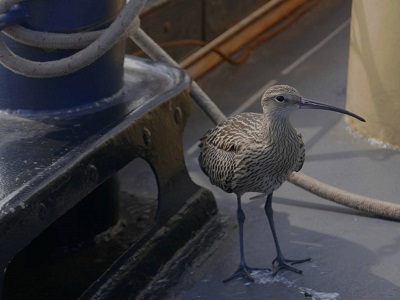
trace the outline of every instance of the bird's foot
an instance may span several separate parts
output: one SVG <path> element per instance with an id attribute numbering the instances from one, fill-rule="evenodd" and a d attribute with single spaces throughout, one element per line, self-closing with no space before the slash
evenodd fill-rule
<path id="1" fill-rule="evenodd" d="M 274 259 L 272 263 L 273 265 L 272 276 L 274 276 L 282 269 L 286 269 L 295 272 L 299 274 L 302 274 L 302 270 L 298 269 L 293 267 L 294 264 L 297 264 L 310 261 L 311 259 L 312 258 L 308 258 L 299 260 L 292 260 L 286 259 L 283 257 L 279 257 L 278 255 L 278 257 Z"/>
<path id="2" fill-rule="evenodd" d="M 244 278 L 251 282 L 254 282 L 254 278 L 250 274 L 254 271 L 270 271 L 270 269 L 256 268 L 249 267 L 246 265 L 239 265 L 238 269 L 229 277 L 223 280 L 223 283 L 226 283 L 236 278 Z"/>

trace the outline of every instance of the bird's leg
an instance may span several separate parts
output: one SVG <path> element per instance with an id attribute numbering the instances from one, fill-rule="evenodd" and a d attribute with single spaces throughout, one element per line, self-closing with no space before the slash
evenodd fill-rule
<path id="1" fill-rule="evenodd" d="M 239 234 L 240 256 L 240 263 L 238 268 L 236 272 L 232 275 L 223 281 L 225 283 L 235 278 L 239 277 L 243 277 L 247 279 L 248 280 L 253 282 L 254 280 L 250 274 L 251 271 L 256 269 L 248 267 L 245 261 L 244 255 L 243 234 L 243 227 L 245 219 L 245 215 L 242 209 L 241 204 L 241 196 L 237 194 L 237 219 L 239 227 Z"/>
<path id="2" fill-rule="evenodd" d="M 277 237 L 273 218 L 272 199 L 272 193 L 268 195 L 265 205 L 265 211 L 268 218 L 269 223 L 272 233 L 276 248 L 277 253 L 277 257 L 273 261 L 273 268 L 272 275 L 274 276 L 282 269 L 287 269 L 295 272 L 300 274 L 303 272 L 291 265 L 306 262 L 311 260 L 311 258 L 304 259 L 298 260 L 293 260 L 285 259 L 281 251 Z"/>

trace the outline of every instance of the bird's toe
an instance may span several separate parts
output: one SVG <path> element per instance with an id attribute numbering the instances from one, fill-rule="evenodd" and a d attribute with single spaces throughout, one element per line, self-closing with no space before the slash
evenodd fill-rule
<path id="1" fill-rule="evenodd" d="M 244 265 L 245 266 L 240 265 L 236 271 L 235 273 L 234 273 L 229 277 L 222 281 L 225 283 L 231 281 L 232 279 L 239 278 L 244 278 L 249 281 L 254 283 L 254 279 L 252 275 L 251 274 L 252 272 L 263 271 L 271 272 L 271 270 L 267 268 L 255 268 Z"/>
<path id="2" fill-rule="evenodd" d="M 282 257 L 278 257 L 273 260 L 273 266 L 272 275 L 275 276 L 280 270 L 285 269 L 292 271 L 299 274 L 302 274 L 302 270 L 293 267 L 294 264 L 297 264 L 310 261 L 312 259 L 310 258 L 302 259 L 298 260 L 294 260 L 286 259 Z"/>

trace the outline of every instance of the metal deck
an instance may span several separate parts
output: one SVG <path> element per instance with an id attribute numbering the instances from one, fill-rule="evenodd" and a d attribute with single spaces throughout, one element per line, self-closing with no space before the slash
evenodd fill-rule
<path id="1" fill-rule="evenodd" d="M 197 161 L 197 141 L 212 124 L 198 109 L 194 108 L 185 136 L 186 161 L 190 174 L 195 182 L 212 190 L 217 200 L 223 222 L 224 237 L 197 259 L 187 270 L 166 298 L 173 300 L 209 299 L 286 299 L 400 299 L 400 232 L 398 222 L 372 218 L 356 211 L 327 201 L 287 183 L 274 193 L 275 222 L 283 251 L 286 257 L 295 259 L 312 257 L 312 262 L 299 265 L 303 272 L 302 276 L 285 270 L 273 279 L 266 273 L 258 273 L 255 283 L 249 283 L 240 278 L 223 285 L 222 280 L 234 272 L 239 261 L 238 235 L 236 221 L 236 203 L 234 195 L 225 193 L 210 184 L 199 168 Z M 260 112 L 260 92 L 265 89 L 265 85 L 277 83 L 293 85 L 306 97 L 341 107 L 345 106 L 351 8 L 351 2 L 346 0 L 323 1 L 289 28 L 276 37 L 260 46 L 242 66 L 223 64 L 198 82 L 227 115 L 245 110 Z M 302 132 L 306 146 L 306 160 L 302 172 L 334 186 L 356 193 L 392 202 L 399 202 L 400 186 L 398 182 L 398 171 L 400 167 L 399 152 L 380 148 L 350 134 L 341 115 L 322 111 L 301 111 L 292 114 L 292 123 Z M 276 254 L 271 234 L 263 208 L 264 200 L 249 201 L 250 193 L 243 199 L 243 208 L 246 214 L 245 233 L 245 253 L 249 265 L 255 267 L 269 267 Z"/>

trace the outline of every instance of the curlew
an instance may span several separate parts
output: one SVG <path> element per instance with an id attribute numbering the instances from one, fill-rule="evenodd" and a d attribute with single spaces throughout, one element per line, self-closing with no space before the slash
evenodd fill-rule
<path id="1" fill-rule="evenodd" d="M 349 111 L 303 98 L 295 88 L 285 85 L 276 85 L 269 88 L 263 95 L 261 101 L 263 113 L 241 113 L 228 119 L 210 130 L 201 138 L 199 146 L 201 151 L 199 157 L 199 163 L 202 170 L 209 178 L 212 183 L 228 193 L 235 193 L 237 197 L 237 219 L 239 227 L 240 262 L 237 271 L 231 276 L 223 281 L 226 282 L 237 277 L 244 277 L 253 282 L 250 272 L 256 269 L 247 266 L 244 255 L 243 236 L 243 228 L 245 216 L 241 206 L 241 196 L 247 192 L 257 192 L 266 197 L 265 210 L 275 244 L 277 255 L 272 264 L 272 274 L 276 275 L 280 269 L 287 269 L 299 273 L 303 272 L 292 265 L 308 261 L 311 259 L 288 260 L 284 257 L 280 248 L 274 225 L 272 203 L 273 192 L 278 189 L 293 171 L 298 172 L 303 166 L 305 155 L 305 149 L 301 134 L 293 127 L 289 120 L 290 113 L 299 109 L 315 109 L 330 110 L 349 115 L 361 121 L 366 122 L 363 118 Z"/>

